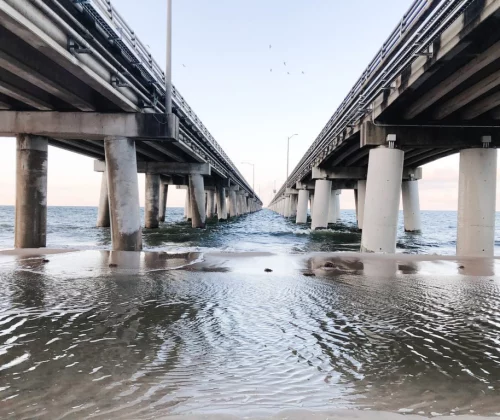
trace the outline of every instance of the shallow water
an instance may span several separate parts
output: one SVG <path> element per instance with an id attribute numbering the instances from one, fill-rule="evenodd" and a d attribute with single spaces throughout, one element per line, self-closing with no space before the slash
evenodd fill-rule
<path id="1" fill-rule="evenodd" d="M 361 236 L 357 229 L 354 210 L 343 210 L 341 222 L 331 226 L 327 231 L 311 232 L 307 226 L 300 226 L 268 210 L 244 216 L 228 222 L 221 223 L 210 221 L 206 230 L 193 230 L 188 223 L 183 222 L 183 208 L 168 208 L 166 221 L 158 230 L 144 230 L 143 241 L 146 250 L 156 250 L 182 251 L 191 250 L 218 250 L 239 252 L 254 251 L 268 251 L 277 253 L 359 251 Z M 92 207 L 48 207 L 48 220 L 47 245 L 52 248 L 110 249 L 110 229 L 96 228 L 97 209 Z M 400 224 L 398 234 L 398 252 L 449 255 L 455 254 L 457 213 L 452 211 L 422 211 L 422 223 L 425 230 L 420 234 L 404 233 L 402 212 L 399 218 Z M 14 206 L 0 206 L 0 248 L 12 248 L 14 240 Z M 496 254 L 500 255 L 500 213 L 497 213 Z"/>
<path id="2" fill-rule="evenodd" d="M 399 235 L 400 252 L 422 254 L 414 257 L 402 254 L 395 259 L 347 254 L 312 254 L 311 251 L 358 250 L 360 237 L 347 211 L 343 215 L 345 223 L 315 234 L 265 210 L 222 224 L 212 223 L 206 231 L 194 230 L 180 220 L 183 212 L 171 209 L 168 221 L 159 231 L 145 231 L 145 247 L 162 252 L 120 253 L 92 250 L 41 257 L 0 254 L 0 418 L 123 418 L 146 419 L 177 414 L 200 413 L 247 415 L 267 415 L 286 409 L 330 410 L 339 408 L 376 410 L 427 415 L 449 414 L 500 415 L 500 260 L 437 259 L 423 256 L 434 252 L 453 254 L 454 214 L 424 213 L 425 232 L 421 235 Z M 93 228 L 95 209 L 51 208 L 49 212 L 49 245 L 61 248 L 109 248 L 109 230 Z M 7 207 L 0 210 L 1 244 L 11 241 Z M 178 250 L 203 252 L 175 254 Z"/>

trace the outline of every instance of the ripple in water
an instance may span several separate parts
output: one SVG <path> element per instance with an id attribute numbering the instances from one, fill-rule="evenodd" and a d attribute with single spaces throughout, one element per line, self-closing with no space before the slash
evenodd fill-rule
<path id="1" fill-rule="evenodd" d="M 87 252 L 76 258 L 74 254 L 52 256 L 48 265 L 34 258 L 1 265 L 0 294 L 0 417 L 56 417 L 141 418 L 178 413 L 221 411 L 238 414 L 299 407 L 315 409 L 356 407 L 405 412 L 466 413 L 470 410 L 491 415 L 499 411 L 500 363 L 500 280 L 496 277 L 421 274 L 412 264 L 402 265 L 391 275 L 360 261 L 340 266 L 325 277 L 304 277 L 299 270 L 276 270 L 272 273 L 173 271 L 167 269 L 185 265 L 196 256 L 164 257 L 153 254 L 143 257 L 134 270 L 120 262 L 116 271 L 107 267 L 108 253 Z M 165 269 L 150 269 L 160 262 Z M 265 263 L 273 266 L 273 256 Z"/>

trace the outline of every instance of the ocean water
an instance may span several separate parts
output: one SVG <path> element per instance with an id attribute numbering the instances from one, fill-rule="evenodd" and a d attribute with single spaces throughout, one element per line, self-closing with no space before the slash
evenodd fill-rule
<path id="1" fill-rule="evenodd" d="M 167 208 L 166 223 L 161 225 L 160 229 L 143 231 L 143 244 L 145 250 L 165 250 L 174 252 L 218 250 L 233 252 L 250 252 L 301 253 L 314 252 L 359 251 L 361 236 L 356 226 L 355 211 L 343 209 L 341 222 L 331 226 L 328 230 L 311 232 L 308 226 L 297 225 L 268 210 L 246 215 L 226 222 L 209 221 L 207 230 L 193 230 L 188 222 L 183 221 L 183 208 Z M 110 249 L 110 230 L 105 228 L 96 228 L 97 208 L 91 207 L 48 207 L 47 246 L 51 248 Z M 403 227 L 403 216 L 400 212 L 397 248 L 399 252 L 417 254 L 455 255 L 457 215 L 455 211 L 422 211 L 423 233 L 405 233 Z M 0 206 L 0 249 L 12 248 L 14 240 L 14 206 Z M 500 213 L 497 213 L 496 233 L 495 237 L 496 255 L 500 254 Z"/>

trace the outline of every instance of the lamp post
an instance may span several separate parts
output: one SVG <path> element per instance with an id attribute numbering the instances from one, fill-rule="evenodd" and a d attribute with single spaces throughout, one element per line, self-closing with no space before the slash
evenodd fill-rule
<path id="1" fill-rule="evenodd" d="M 166 35 L 166 62 L 165 83 L 165 87 L 166 91 L 165 96 L 165 114 L 172 114 L 172 0 L 167 0 L 167 12 Z"/>
<path id="2" fill-rule="evenodd" d="M 287 164 L 286 179 L 285 183 L 287 182 L 289 174 L 289 142 L 291 138 L 298 135 L 299 134 L 294 134 L 290 136 L 289 136 L 287 140 Z"/>
<path id="3" fill-rule="evenodd" d="M 255 189 L 254 185 L 255 177 L 255 164 L 250 162 L 245 161 L 240 163 L 245 164 L 247 164 L 252 166 L 253 170 L 252 188 L 252 189 L 255 195 Z"/>

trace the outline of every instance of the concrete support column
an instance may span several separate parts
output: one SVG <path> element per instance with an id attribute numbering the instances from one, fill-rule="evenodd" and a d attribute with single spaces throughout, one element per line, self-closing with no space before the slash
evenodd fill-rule
<path id="1" fill-rule="evenodd" d="M 310 205 L 310 212 L 311 220 L 313 216 L 314 204 L 314 192 L 312 192 L 309 197 Z"/>
<path id="2" fill-rule="evenodd" d="M 404 227 L 406 232 L 417 232 L 421 231 L 421 220 L 419 199 L 418 180 L 402 181 L 402 196 L 404 219 Z"/>
<path id="3" fill-rule="evenodd" d="M 160 174 L 154 174 L 146 173 L 145 176 L 145 228 L 152 229 L 159 227 L 159 218 L 160 196 Z"/>
<path id="4" fill-rule="evenodd" d="M 48 138 L 23 134 L 17 135 L 16 190 L 15 229 L 15 248 L 37 248 L 46 246 L 47 206 L 47 170 L 48 148 Z"/>
<path id="5" fill-rule="evenodd" d="M 219 185 L 216 189 L 216 193 L 217 211 L 218 220 L 226 220 L 227 218 L 226 198 L 225 195 L 225 188 Z"/>
<path id="6" fill-rule="evenodd" d="M 292 194 L 290 197 L 290 217 L 295 218 L 296 218 L 297 214 L 298 198 L 298 194 Z"/>
<path id="7" fill-rule="evenodd" d="M 340 220 L 341 218 L 340 198 L 340 196 L 342 191 L 340 190 L 335 190 L 335 208 L 336 222 Z"/>
<path id="8" fill-rule="evenodd" d="M 397 228 L 404 155 L 403 151 L 397 149 L 382 147 L 370 150 L 365 203 L 365 210 L 361 246 L 361 252 L 395 253 L 396 247 Z"/>
<path id="9" fill-rule="evenodd" d="M 307 213 L 309 197 L 309 191 L 307 190 L 299 190 L 298 199 L 297 212 L 296 223 L 299 224 L 303 224 L 307 223 Z"/>
<path id="10" fill-rule="evenodd" d="M 315 230 L 318 229 L 323 229 L 327 228 L 328 224 L 329 208 L 329 203 L 331 200 L 331 194 L 332 182 L 328 180 L 317 179 L 315 182 L 315 188 L 314 201 L 312 221 L 311 225 L 311 229 Z"/>
<path id="11" fill-rule="evenodd" d="M 358 190 L 357 211 L 358 223 L 358 227 L 361 231 L 363 229 L 364 211 L 365 207 L 366 191 L 366 187 L 367 183 L 366 180 L 360 180 L 357 185 L 358 187 L 357 192 Z"/>
<path id="12" fill-rule="evenodd" d="M 329 205 L 328 219 L 328 223 L 331 224 L 336 223 L 338 217 L 336 211 L 337 213 L 336 199 L 337 195 L 336 194 L 336 190 L 332 190 L 330 194 Z"/>
<path id="13" fill-rule="evenodd" d="M 161 222 L 165 222 L 168 191 L 168 184 L 161 183 L 160 186 L 159 210 L 159 221 Z"/>
<path id="14" fill-rule="evenodd" d="M 117 251 L 138 251 L 142 249 L 142 236 L 140 214 L 136 153 L 134 140 L 123 137 L 107 137 L 104 141 L 107 171 L 112 240 L 112 250 Z"/>
<path id="15" fill-rule="evenodd" d="M 186 190 L 185 201 L 184 212 L 184 216 L 188 222 L 189 221 L 190 221 L 192 217 L 191 215 L 192 213 L 191 208 L 191 204 L 190 191 L 189 186 Z"/>
<path id="16" fill-rule="evenodd" d="M 475 256 L 490 257 L 494 255 L 495 212 L 496 190 L 497 149 L 467 149 L 460 152 L 458 214 L 457 251 L 457 256 Z"/>
<path id="17" fill-rule="evenodd" d="M 238 215 L 237 210 L 237 200 L 236 191 L 234 190 L 230 190 L 229 193 L 229 216 L 231 217 L 235 217 Z"/>
<path id="18" fill-rule="evenodd" d="M 207 202 L 206 217 L 210 219 L 214 217 L 215 215 L 215 191 L 213 190 L 208 190 L 207 193 Z"/>
<path id="19" fill-rule="evenodd" d="M 291 215 L 290 213 L 291 199 L 290 195 L 289 195 L 285 197 L 284 202 L 284 216 L 285 218 L 289 218 Z"/>
<path id="20" fill-rule="evenodd" d="M 356 189 L 354 189 L 354 194 L 355 208 L 356 222 L 358 225 L 358 190 Z"/>
<path id="21" fill-rule="evenodd" d="M 102 177 L 101 184 L 99 205 L 98 210 L 98 216 L 96 226 L 99 227 L 110 227 L 109 201 L 108 189 L 107 182 L 107 173 L 106 171 L 102 173 Z"/>
<path id="22" fill-rule="evenodd" d="M 189 187 L 191 206 L 191 210 L 192 228 L 205 228 L 206 220 L 205 203 L 205 199 L 204 180 L 202 175 L 198 174 L 189 174 Z"/>

